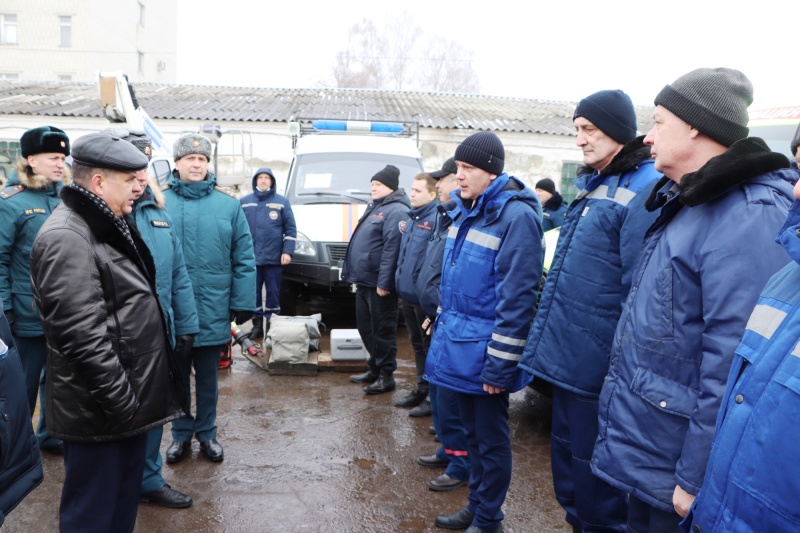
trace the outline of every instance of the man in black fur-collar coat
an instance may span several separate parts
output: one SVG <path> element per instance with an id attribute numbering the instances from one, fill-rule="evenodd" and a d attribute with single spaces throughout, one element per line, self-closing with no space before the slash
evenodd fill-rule
<path id="1" fill-rule="evenodd" d="M 681 517 L 686 515 L 703 482 L 718 413 L 732 359 L 747 324 L 766 335 L 774 320 L 752 325 L 746 322 L 766 281 L 790 260 L 775 240 L 793 200 L 792 189 L 795 176 L 785 156 L 771 152 L 760 138 L 747 138 L 748 107 L 752 101 L 752 83 L 739 71 L 723 68 L 701 68 L 688 73 L 664 88 L 655 99 L 654 126 L 643 141 L 650 146 L 656 169 L 666 175 L 650 196 L 648 208 L 662 211 L 648 231 L 610 353 L 610 368 L 600 396 L 599 436 L 594 451 L 591 468 L 601 479 L 630 494 L 628 527 L 637 532 L 677 531 Z"/>
<path id="2" fill-rule="evenodd" d="M 133 531 L 144 464 L 146 432 L 181 415 L 178 391 L 180 384 L 157 295 L 154 261 L 140 235 L 124 216 L 130 214 L 135 196 L 140 191 L 135 172 L 146 167 L 149 159 L 128 141 L 103 133 L 82 136 L 73 146 L 73 183 L 61 189 L 61 202 L 39 231 L 31 252 L 31 273 L 34 295 L 41 314 L 48 348 L 45 397 L 47 422 L 50 432 L 64 441 L 65 478 L 60 505 L 60 532 L 85 531 L 90 524 L 97 531 Z"/>

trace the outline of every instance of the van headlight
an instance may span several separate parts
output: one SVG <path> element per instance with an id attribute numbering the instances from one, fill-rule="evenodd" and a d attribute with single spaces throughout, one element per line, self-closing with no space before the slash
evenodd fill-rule
<path id="1" fill-rule="evenodd" d="M 313 257 L 317 255 L 316 248 L 307 236 L 300 232 L 297 233 L 297 234 L 294 254 L 303 256 L 308 257 Z"/>

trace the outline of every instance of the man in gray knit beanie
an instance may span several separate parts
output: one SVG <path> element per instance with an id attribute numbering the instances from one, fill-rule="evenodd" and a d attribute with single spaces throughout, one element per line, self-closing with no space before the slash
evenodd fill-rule
<path id="1" fill-rule="evenodd" d="M 663 88 L 655 98 L 654 126 L 645 139 L 645 143 L 651 145 L 651 154 L 655 161 L 655 168 L 674 181 L 680 183 L 685 175 L 696 171 L 713 157 L 723 153 L 736 142 L 748 137 L 748 116 L 747 109 L 753 98 L 752 84 L 741 71 L 725 68 L 701 68 L 689 72 Z M 692 202 L 699 183 L 695 181 L 690 190 L 683 190 L 683 200 Z"/>
<path id="2" fill-rule="evenodd" d="M 591 459 L 592 472 L 602 481 L 629 494 L 627 530 L 646 533 L 681 531 L 678 525 L 688 513 L 699 492 L 700 496 L 684 528 L 688 531 L 710 531 L 721 505 L 701 505 L 708 482 L 726 474 L 725 468 L 709 463 L 720 406 L 729 412 L 753 412 L 753 398 L 745 396 L 730 402 L 724 399 L 729 380 L 747 379 L 748 373 L 730 372 L 741 337 L 765 340 L 780 322 L 780 311 L 761 304 L 748 323 L 762 287 L 791 259 L 775 241 L 792 203 L 792 190 L 796 175 L 785 156 L 771 151 L 762 139 L 747 137 L 748 108 L 753 96 L 752 84 L 740 71 L 724 68 L 703 68 L 689 72 L 666 87 L 655 97 L 654 126 L 644 140 L 663 175 L 646 202 L 647 210 L 661 212 L 644 237 L 635 273 L 608 356 L 609 366 L 599 398 L 599 431 Z M 699 509 L 708 515 L 697 523 Z"/>
<path id="3" fill-rule="evenodd" d="M 753 86 L 744 74 L 737 70 L 725 68 L 699 68 L 680 77 L 671 85 L 665 86 L 655 99 L 655 105 L 664 107 L 688 124 L 726 147 L 748 136 L 748 116 L 747 109 L 753 100 Z"/>

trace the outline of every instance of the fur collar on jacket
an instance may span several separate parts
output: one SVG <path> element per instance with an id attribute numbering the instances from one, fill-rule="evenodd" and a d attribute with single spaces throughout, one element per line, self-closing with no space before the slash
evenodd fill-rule
<path id="1" fill-rule="evenodd" d="M 134 248 L 128 240 L 102 210 L 79 191 L 69 187 L 63 187 L 60 192 L 60 198 L 65 205 L 73 210 L 86 221 L 89 229 L 98 241 L 111 246 L 130 258 L 149 279 L 152 286 L 155 279 L 155 267 L 153 258 L 133 223 L 128 223 L 135 246 Z"/>
<path id="2" fill-rule="evenodd" d="M 29 167 L 26 159 L 19 158 L 16 166 L 17 178 L 20 184 L 30 189 L 46 189 L 50 183 L 48 179 L 41 175 L 29 173 Z M 68 185 L 71 181 L 71 173 L 68 167 L 65 166 L 61 181 L 62 185 Z"/>
<path id="3" fill-rule="evenodd" d="M 762 139 L 755 137 L 738 140 L 723 153 L 710 159 L 697 171 L 684 175 L 678 187 L 680 203 L 689 207 L 700 205 L 721 195 L 734 187 L 768 172 L 789 167 L 789 161 L 783 154 L 772 152 Z M 663 198 L 660 202 L 658 192 L 671 180 L 664 176 L 654 188 L 646 204 L 647 209 L 651 211 L 659 208 L 663 203 Z"/>
<path id="4" fill-rule="evenodd" d="M 150 197 L 155 204 L 159 209 L 164 209 L 166 202 L 165 195 L 158 184 L 154 178 L 148 177 L 147 185 L 149 188 Z"/>
<path id="5" fill-rule="evenodd" d="M 558 191 L 555 191 L 551 197 L 545 202 L 543 206 L 545 209 L 549 209 L 554 211 L 559 209 L 563 203 L 563 198 Z"/>
<path id="6" fill-rule="evenodd" d="M 643 143 L 644 136 L 640 136 L 625 144 L 622 148 L 605 168 L 599 173 L 602 175 L 613 175 L 620 174 L 626 171 L 630 168 L 639 164 L 643 161 L 651 158 L 650 147 Z M 578 176 L 585 174 L 591 174 L 595 171 L 592 167 L 586 166 L 581 166 L 577 172 Z"/>

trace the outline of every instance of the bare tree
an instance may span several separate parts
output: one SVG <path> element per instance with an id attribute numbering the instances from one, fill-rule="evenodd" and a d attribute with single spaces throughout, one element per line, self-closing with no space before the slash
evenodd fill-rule
<path id="1" fill-rule="evenodd" d="M 450 40 L 435 37 L 428 40 L 426 56 L 421 65 L 421 72 L 428 91 L 440 92 L 477 93 L 480 88 L 479 81 L 472 68 L 473 52 L 467 50 L 460 44 Z"/>
<path id="2" fill-rule="evenodd" d="M 422 35 L 422 30 L 414 21 L 412 16 L 404 12 L 399 17 L 387 22 L 385 35 L 392 36 L 387 40 L 386 55 L 383 62 L 386 71 L 386 78 L 390 83 L 389 88 L 401 90 L 408 86 L 414 73 L 414 66 L 412 58 L 416 56 L 420 50 L 419 42 Z"/>
<path id="3" fill-rule="evenodd" d="M 349 32 L 349 44 L 347 49 L 338 53 L 336 64 L 334 68 L 334 77 L 337 87 L 364 88 L 383 88 L 383 70 L 382 59 L 386 45 L 386 40 L 380 36 L 373 22 L 368 19 L 364 19 L 353 26 Z"/>
<path id="4" fill-rule="evenodd" d="M 454 41 L 446 40 L 439 37 L 426 37 L 411 15 L 406 12 L 388 21 L 380 29 L 369 19 L 363 19 L 349 30 L 348 47 L 337 54 L 333 74 L 335 86 L 341 88 L 362 88 L 474 93 L 479 91 L 478 79 L 472 67 L 473 53 Z"/>

